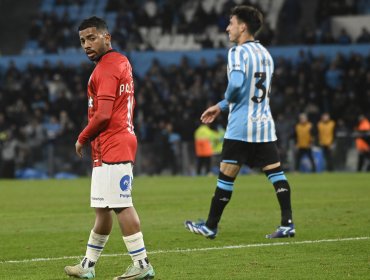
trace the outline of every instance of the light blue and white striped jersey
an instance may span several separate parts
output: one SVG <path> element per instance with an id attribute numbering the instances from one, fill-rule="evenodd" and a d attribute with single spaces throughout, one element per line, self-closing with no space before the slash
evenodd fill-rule
<path id="1" fill-rule="evenodd" d="M 272 76 L 274 69 L 274 63 L 272 57 L 265 47 L 261 45 L 258 41 L 248 41 L 245 43 L 231 48 L 228 53 L 228 79 L 232 71 L 240 71 L 245 75 L 243 84 L 233 100 L 229 101 L 229 110 L 228 123 L 225 135 L 225 139 L 230 139 L 256 143 L 269 142 L 277 140 L 274 121 L 271 112 L 269 104 L 269 94 Z"/>

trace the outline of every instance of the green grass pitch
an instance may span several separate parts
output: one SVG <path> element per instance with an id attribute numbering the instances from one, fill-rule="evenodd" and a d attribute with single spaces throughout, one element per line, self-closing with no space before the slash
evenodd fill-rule
<path id="1" fill-rule="evenodd" d="M 214 241 L 186 232 L 183 226 L 183 220 L 205 218 L 208 212 L 211 197 L 215 187 L 216 177 L 139 177 L 134 180 L 134 202 L 139 213 L 149 257 L 156 271 L 156 279 L 168 280 L 181 279 L 370 279 L 370 174 L 336 173 L 332 174 L 287 174 L 293 190 L 292 201 L 297 233 L 295 238 L 274 240 L 265 239 L 265 234 L 272 232 L 279 223 L 278 204 L 272 187 L 263 175 L 240 176 L 236 181 L 234 193 L 221 222 L 218 236 Z M 74 264 L 85 252 L 85 247 L 94 219 L 93 211 L 89 207 L 89 178 L 74 180 L 12 181 L 0 180 L 0 279 L 68 279 L 63 270 L 65 265 Z M 116 221 L 110 239 L 96 268 L 97 279 L 110 279 L 122 273 L 130 263 Z"/>

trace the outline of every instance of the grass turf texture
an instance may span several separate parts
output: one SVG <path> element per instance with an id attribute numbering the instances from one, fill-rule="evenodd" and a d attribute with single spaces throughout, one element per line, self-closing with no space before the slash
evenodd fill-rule
<path id="1" fill-rule="evenodd" d="M 370 239 L 302 244 L 306 240 L 338 239 L 370 236 L 370 174 L 339 173 L 335 174 L 287 174 L 292 188 L 293 209 L 297 231 L 296 237 L 291 239 L 267 240 L 264 234 L 271 233 L 279 222 L 278 204 L 272 187 L 263 175 L 240 176 L 236 182 L 233 197 L 225 212 L 220 225 L 219 235 L 214 241 L 186 232 L 182 224 L 185 219 L 205 218 L 208 212 L 211 197 L 215 187 L 216 177 L 144 177 L 135 179 L 133 195 L 135 204 L 140 216 L 149 257 L 156 271 L 156 279 L 168 280 L 177 279 L 370 279 Z M 77 263 L 77 258 L 63 259 L 59 257 L 83 256 L 94 216 L 89 206 L 89 178 L 68 181 L 59 180 L 31 181 L 0 181 L 0 279 L 68 279 L 63 270 L 64 266 Z M 131 260 L 127 255 L 101 257 L 96 269 L 97 279 L 110 279 L 122 273 Z M 116 221 L 110 239 L 103 254 L 121 254 L 126 253 Z M 219 247 L 244 244 L 270 244 L 279 242 L 290 243 L 286 245 L 251 247 L 243 248 L 180 252 L 174 250 Z M 35 258 L 57 258 L 47 261 L 27 261 Z M 27 260 L 24 262 L 8 262 L 14 260 Z"/>

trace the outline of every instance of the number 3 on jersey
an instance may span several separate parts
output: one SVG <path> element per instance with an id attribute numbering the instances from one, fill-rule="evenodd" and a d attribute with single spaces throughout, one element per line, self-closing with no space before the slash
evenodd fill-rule
<path id="1" fill-rule="evenodd" d="M 258 79 L 255 85 L 256 88 L 262 91 L 262 96 L 254 96 L 250 99 L 254 102 L 257 103 L 261 103 L 266 97 L 266 88 L 264 84 L 264 83 L 266 80 L 266 72 L 255 72 L 254 76 L 257 80 Z M 270 89 L 272 88 L 269 88 L 269 92 L 270 94 Z"/>

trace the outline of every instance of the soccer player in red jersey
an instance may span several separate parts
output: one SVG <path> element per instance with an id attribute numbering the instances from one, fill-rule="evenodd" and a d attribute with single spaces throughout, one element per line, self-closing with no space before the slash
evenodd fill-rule
<path id="1" fill-rule="evenodd" d="M 91 185 L 91 207 L 95 208 L 96 217 L 94 226 L 90 233 L 85 256 L 79 265 L 65 267 L 66 274 L 78 278 L 90 279 L 95 277 L 95 265 L 103 250 L 112 229 L 112 209 L 116 214 L 123 237 L 123 240 L 133 261 L 124 274 L 114 278 L 115 280 L 128 279 L 153 279 L 155 274 L 153 268 L 148 260 L 140 227 L 140 220 L 132 202 L 131 193 L 133 177 L 132 169 L 137 147 L 137 142 L 133 125 L 133 114 L 135 102 L 134 95 L 134 88 L 131 65 L 126 57 L 111 48 L 111 38 L 105 21 L 97 17 L 92 17 L 83 21 L 79 27 L 79 35 L 81 45 L 90 60 L 94 62 L 96 66 L 88 82 L 88 124 L 80 134 L 75 145 L 77 156 L 83 157 L 83 146 L 91 141 L 93 167 Z"/>

